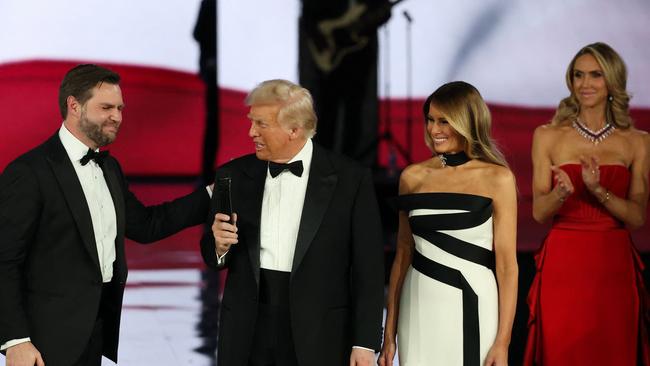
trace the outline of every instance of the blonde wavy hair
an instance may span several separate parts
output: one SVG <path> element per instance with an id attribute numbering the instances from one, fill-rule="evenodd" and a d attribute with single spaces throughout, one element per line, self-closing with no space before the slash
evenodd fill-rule
<path id="1" fill-rule="evenodd" d="M 491 136 L 491 114 L 485 102 L 477 89 L 470 84 L 462 81 L 454 81 L 441 86 L 426 99 L 423 108 L 425 123 L 425 142 L 431 151 L 435 153 L 432 138 L 428 132 L 426 127 L 429 117 L 429 110 L 431 105 L 435 106 L 445 118 L 451 127 L 464 138 L 465 151 L 468 157 L 508 167 L 508 164 L 504 156 L 497 147 Z"/>
<path id="2" fill-rule="evenodd" d="M 284 126 L 292 128 L 299 127 L 303 128 L 308 139 L 312 137 L 316 134 L 317 118 L 314 108 L 313 99 L 308 90 L 296 84 L 286 80 L 281 79 L 266 80 L 256 86 L 246 97 L 245 102 L 246 106 L 269 104 L 280 104 L 280 109 L 277 117 L 279 123 Z"/>
<path id="3" fill-rule="evenodd" d="M 574 92 L 574 82 L 573 78 L 575 62 L 581 56 L 588 54 L 593 56 L 597 61 L 603 72 L 608 92 L 608 97 L 606 105 L 606 121 L 621 129 L 626 129 L 633 126 L 633 122 L 629 114 L 629 108 L 630 94 L 626 91 L 627 71 L 625 63 L 617 52 L 607 44 L 601 42 L 597 42 L 586 46 L 579 50 L 577 54 L 572 59 L 567 69 L 565 78 L 567 86 L 570 92 L 569 96 L 561 100 L 550 124 L 557 125 L 572 123 L 578 117 L 580 110 L 580 104 Z"/>

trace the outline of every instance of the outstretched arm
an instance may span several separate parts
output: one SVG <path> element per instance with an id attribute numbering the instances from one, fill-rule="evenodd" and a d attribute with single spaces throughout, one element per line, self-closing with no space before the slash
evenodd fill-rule
<path id="1" fill-rule="evenodd" d="M 105 163 L 105 175 L 114 174 L 123 193 L 124 197 L 125 231 L 128 238 L 141 243 L 150 243 L 164 238 L 176 233 L 185 228 L 204 223 L 208 214 L 210 202 L 210 197 L 204 186 L 187 195 L 158 205 L 146 206 L 129 190 L 128 184 L 118 163 L 115 159 L 108 159 Z M 109 176 L 107 183 L 111 180 Z M 119 203 L 115 202 L 117 208 Z"/>

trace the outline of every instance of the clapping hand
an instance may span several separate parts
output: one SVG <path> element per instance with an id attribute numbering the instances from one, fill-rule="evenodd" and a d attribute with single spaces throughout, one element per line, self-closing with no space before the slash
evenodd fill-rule
<path id="1" fill-rule="evenodd" d="M 593 191 L 600 186 L 600 174 L 598 160 L 596 157 L 592 156 L 590 158 L 586 158 L 581 155 L 580 160 L 582 168 L 581 172 L 583 181 L 585 185 L 589 191 Z"/>
<path id="2" fill-rule="evenodd" d="M 574 192 L 574 187 L 568 175 L 565 171 L 560 168 L 556 166 L 552 166 L 553 178 L 555 185 L 553 189 L 556 193 L 562 202 L 570 195 Z"/>

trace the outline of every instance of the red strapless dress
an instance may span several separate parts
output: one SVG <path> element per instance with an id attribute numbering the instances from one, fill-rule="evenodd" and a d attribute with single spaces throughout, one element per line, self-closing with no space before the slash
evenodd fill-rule
<path id="1" fill-rule="evenodd" d="M 581 167 L 577 163 L 560 166 L 571 178 L 575 191 L 565 202 L 554 218 L 551 230 L 535 257 L 537 272 L 528 296 L 529 313 L 529 331 L 524 364 L 553 366 L 564 365 L 614 365 L 618 366 L 639 364 L 650 365 L 650 344 L 647 337 L 646 322 L 647 296 L 641 275 L 643 265 L 623 224 L 612 216 L 586 189 L 581 178 Z M 600 167 L 601 184 L 618 197 L 626 197 L 631 173 L 623 166 L 607 165 Z"/>

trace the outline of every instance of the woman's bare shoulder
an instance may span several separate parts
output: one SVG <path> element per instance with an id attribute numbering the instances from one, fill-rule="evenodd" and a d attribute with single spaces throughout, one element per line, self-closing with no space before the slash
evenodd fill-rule
<path id="1" fill-rule="evenodd" d="M 630 147 L 634 150 L 643 149 L 648 149 L 650 142 L 650 135 L 648 132 L 634 127 L 630 127 L 630 128 L 623 130 L 618 131 L 618 134 L 624 138 L 626 142 L 626 145 Z"/>
<path id="2" fill-rule="evenodd" d="M 508 188 L 506 189 L 514 188 L 515 184 L 515 176 L 511 169 L 507 167 L 493 163 L 481 161 L 477 166 L 481 172 L 480 177 L 477 181 L 477 183 L 489 188 L 491 191 L 498 192 L 502 188 Z"/>
<path id="3" fill-rule="evenodd" d="M 489 163 L 486 167 L 486 172 L 488 176 L 491 183 L 498 185 L 514 182 L 515 174 L 507 167 L 496 164 Z"/>
<path id="4" fill-rule="evenodd" d="M 415 163 L 407 166 L 402 172 L 400 176 L 400 191 L 404 190 L 406 192 L 410 191 L 421 183 L 425 177 L 433 171 L 434 167 L 431 159 L 429 159 L 424 161 Z"/>
<path id="5" fill-rule="evenodd" d="M 415 163 L 409 165 L 402 171 L 401 176 L 403 178 L 410 178 L 425 173 L 429 168 L 430 170 L 430 165 L 431 165 L 428 160 L 423 161 Z"/>
<path id="6" fill-rule="evenodd" d="M 636 139 L 640 141 L 643 141 L 649 138 L 650 138 L 650 133 L 649 135 L 647 131 L 639 129 L 635 127 L 631 127 L 625 130 L 621 130 L 622 133 L 632 139 Z"/>
<path id="7" fill-rule="evenodd" d="M 535 128 L 534 135 L 534 139 L 552 139 L 572 128 L 571 127 L 570 124 L 566 123 L 556 124 L 547 123 L 539 126 Z"/>

